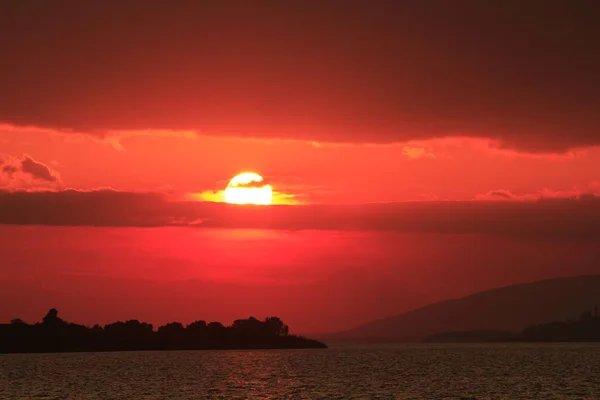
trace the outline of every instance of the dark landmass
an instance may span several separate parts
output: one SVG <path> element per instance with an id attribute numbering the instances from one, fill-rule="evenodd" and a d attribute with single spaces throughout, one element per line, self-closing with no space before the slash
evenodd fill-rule
<path id="1" fill-rule="evenodd" d="M 419 341 L 442 332 L 487 331 L 519 332 L 528 327 L 556 321 L 567 321 L 595 304 L 600 304 L 600 275 L 583 276 L 543 280 L 530 283 L 519 284 L 481 292 L 461 298 L 439 302 L 396 316 L 373 321 L 350 330 L 336 334 L 322 336 L 327 342 L 345 341 L 364 342 Z"/>
<path id="2" fill-rule="evenodd" d="M 115 351 L 160 350 L 248 349 L 282 349 L 327 348 L 324 343 L 289 334 L 289 328 L 277 317 L 270 317 L 262 321 L 252 317 L 235 321 L 232 325 L 227 327 L 218 322 L 196 321 L 184 327 L 180 322 L 174 322 L 161 326 L 155 331 L 152 325 L 134 320 L 109 324 L 103 327 L 98 325 L 90 327 L 67 322 L 58 317 L 58 310 L 51 309 L 41 323 L 29 324 L 17 319 L 8 324 L 0 324 L 0 353 L 82 352 Z"/>
<path id="3" fill-rule="evenodd" d="M 512 333 L 504 331 L 464 331 L 446 332 L 432 335 L 425 338 L 424 342 L 451 343 L 464 343 L 468 342 L 472 343 L 489 342 L 600 342 L 600 319 L 596 308 L 593 315 L 588 311 L 583 313 L 579 320 L 575 320 L 560 322 L 552 322 L 531 326 L 524 329 L 519 333 Z"/>
<path id="4" fill-rule="evenodd" d="M 445 332 L 429 336 L 424 339 L 423 342 L 440 343 L 460 343 L 483 342 L 502 342 L 511 340 L 514 336 L 512 332 L 493 330 L 474 330 L 470 331 L 461 331 Z"/>
<path id="5" fill-rule="evenodd" d="M 597 308 L 593 315 L 589 312 L 584 312 L 579 320 L 574 321 L 556 322 L 541 324 L 529 327 L 523 330 L 514 340 L 524 342 L 600 342 L 600 318 L 597 313 Z"/>

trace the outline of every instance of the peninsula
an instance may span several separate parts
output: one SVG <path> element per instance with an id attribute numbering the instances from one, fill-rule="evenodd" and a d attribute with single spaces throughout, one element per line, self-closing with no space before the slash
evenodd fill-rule
<path id="1" fill-rule="evenodd" d="M 113 351 L 166 350 L 255 349 L 286 349 L 327 348 L 325 344 L 318 341 L 289 334 L 289 329 L 279 317 L 269 317 L 262 321 L 253 317 L 237 320 L 229 327 L 217 322 L 197 321 L 185 326 L 178 322 L 167 323 L 155 330 L 151 324 L 133 320 L 112 323 L 104 326 L 96 325 L 89 327 L 65 321 L 59 317 L 57 309 L 51 309 L 40 323 L 30 324 L 18 319 L 12 320 L 10 324 L 0 324 L 0 353 L 88 352 Z"/>

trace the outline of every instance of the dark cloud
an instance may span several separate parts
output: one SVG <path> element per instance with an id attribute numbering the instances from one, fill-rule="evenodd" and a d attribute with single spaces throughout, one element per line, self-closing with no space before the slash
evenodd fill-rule
<path id="1" fill-rule="evenodd" d="M 11 175 L 19 171 L 19 168 L 15 167 L 17 166 L 12 165 L 8 164 L 10 165 L 4 165 L 2 168 L 2 170 L 5 174 L 10 175 Z"/>
<path id="2" fill-rule="evenodd" d="M 233 186 L 233 187 L 240 188 L 261 188 L 269 184 L 267 180 L 263 180 L 261 181 L 253 181 L 245 183 L 241 183 L 234 185 Z"/>
<path id="3" fill-rule="evenodd" d="M 600 197 L 589 195 L 573 199 L 548 199 L 526 202 L 429 202 L 350 205 L 260 206 L 234 206 L 222 203 L 182 202 L 167 201 L 161 195 L 154 193 L 129 193 L 110 190 L 88 191 L 67 190 L 63 191 L 29 192 L 23 191 L 0 192 L 0 224 L 86 225 L 97 226 L 184 226 L 203 228 L 245 228 L 295 230 L 309 229 L 318 230 L 338 230 L 419 232 L 445 234 L 478 234 L 573 239 L 600 238 Z"/>
<path id="4" fill-rule="evenodd" d="M 0 186 L 18 188 L 55 187 L 60 185 L 61 181 L 58 173 L 44 164 L 26 154 L 19 158 L 8 156 L 4 156 L 3 160 L 0 164 L 2 167 L 0 170 Z"/>
<path id="5" fill-rule="evenodd" d="M 512 193 L 511 193 L 507 190 L 495 190 L 491 192 L 489 192 L 489 194 L 490 196 L 495 197 L 500 197 L 498 198 L 509 200 L 513 198 Z"/>
<path id="6" fill-rule="evenodd" d="M 497 200 L 527 201 L 560 199 L 581 200 L 592 200 L 600 198 L 600 185 L 596 182 L 592 182 L 585 186 L 573 188 L 569 190 L 554 190 L 544 189 L 531 193 L 515 194 L 508 190 L 504 189 L 493 190 L 483 194 L 479 194 L 475 196 L 475 200 Z"/>
<path id="7" fill-rule="evenodd" d="M 534 152 L 559 151 L 574 147 L 600 144 L 600 128 L 597 116 L 600 103 L 600 3 L 595 0 L 521 0 L 487 1 L 473 0 L 287 1 L 282 2 L 229 0 L 195 2 L 179 0 L 168 2 L 135 0 L 84 2 L 76 0 L 5 0 L 0 15 L 0 47 L 3 61 L 0 67 L 0 122 L 85 132 L 102 138 L 108 130 L 195 130 L 206 134 L 305 139 L 313 141 L 385 143 L 453 135 L 489 137 L 500 140 L 503 146 Z"/>
<path id="8" fill-rule="evenodd" d="M 44 180 L 50 182 L 56 182 L 58 178 L 47 166 L 42 163 L 36 161 L 29 156 L 25 155 L 21 163 L 21 169 L 24 173 L 28 173 L 35 179 Z"/>
<path id="9" fill-rule="evenodd" d="M 0 191 L 0 223 L 21 225 L 26 224 L 55 225 L 126 226 L 155 226 L 164 225 L 172 217 L 167 202 L 163 200 L 161 194 L 120 192 L 109 189 L 102 189 L 93 191 L 75 190 L 49 191 L 29 191 L 25 190 L 7 191 Z"/>
<path id="10" fill-rule="evenodd" d="M 532 200 L 536 197 L 530 197 L 522 199 L 518 196 L 516 196 L 509 190 L 501 189 L 496 190 L 492 190 L 486 193 L 475 196 L 476 200 Z M 539 194 L 538 197 L 542 197 Z"/>

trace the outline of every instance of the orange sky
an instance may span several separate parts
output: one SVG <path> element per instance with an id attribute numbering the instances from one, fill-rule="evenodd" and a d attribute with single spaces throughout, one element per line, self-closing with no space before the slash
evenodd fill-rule
<path id="1" fill-rule="evenodd" d="M 246 170 L 259 172 L 271 181 L 276 191 L 293 195 L 296 201 L 304 203 L 351 203 L 393 201 L 446 200 L 470 200 L 485 197 L 485 193 L 503 190 L 518 196 L 543 194 L 547 196 L 581 192 L 600 193 L 600 148 L 589 147 L 558 154 L 531 154 L 499 149 L 492 140 L 464 138 L 435 139 L 426 141 L 381 145 L 355 144 L 332 144 L 292 140 L 197 136 L 180 137 L 144 135 L 122 137 L 117 145 L 110 141 L 101 141 L 82 135 L 78 137 L 5 125 L 0 128 L 0 153 L 14 157 L 21 157 L 25 154 L 44 164 L 61 176 L 59 182 L 12 182 L 10 188 L 33 187 L 90 189 L 108 187 L 124 191 L 168 191 L 182 194 L 221 190 L 236 173 Z"/>
<path id="2" fill-rule="evenodd" d="M 24 153 L 60 174 L 60 180 L 27 182 L 27 177 L 4 173 L 0 177 L 2 186 L 49 186 L 82 189 L 106 187 L 127 191 L 171 190 L 178 194 L 221 190 L 237 172 L 248 170 L 260 173 L 280 192 L 295 195 L 297 201 L 319 203 L 477 199 L 494 192 L 493 198 L 526 198 L 598 191 L 600 142 L 597 112 L 600 106 L 600 33 L 597 8 L 590 3 L 504 2 L 497 4 L 467 0 L 460 8 L 447 1 L 420 2 L 332 0 L 325 2 L 187 2 L 177 7 L 162 3 L 131 2 L 104 2 L 91 6 L 76 2 L 65 8 L 48 3 L 11 2 L 0 16 L 0 41 L 4 61 L 0 66 L 0 146 L 4 158 L 22 159 Z"/>

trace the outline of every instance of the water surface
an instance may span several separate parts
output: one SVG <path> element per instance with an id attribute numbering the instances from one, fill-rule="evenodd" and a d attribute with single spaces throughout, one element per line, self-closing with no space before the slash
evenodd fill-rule
<path id="1" fill-rule="evenodd" d="M 600 399 L 600 344 L 520 344 L 460 345 L 412 344 L 407 345 L 357 346 L 341 346 L 323 350 L 149 352 L 0 355 L 0 399 L 200 399 L 204 398 L 227 399 L 483 399 Z"/>

